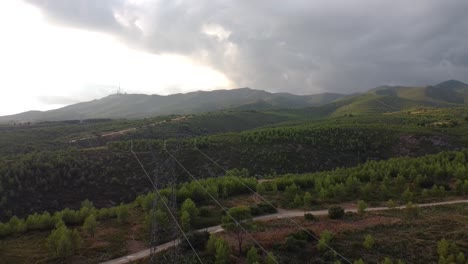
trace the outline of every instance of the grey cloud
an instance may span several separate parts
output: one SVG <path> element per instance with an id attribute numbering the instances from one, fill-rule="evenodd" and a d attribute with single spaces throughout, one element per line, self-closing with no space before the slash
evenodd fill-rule
<path id="1" fill-rule="evenodd" d="M 55 22 L 81 28 L 87 28 L 100 31 L 116 31 L 120 27 L 114 16 L 114 10 L 118 10 L 124 6 L 124 0 L 62 0 L 23 0 L 26 2 L 35 5 L 41 9 L 49 19 Z"/>
<path id="2" fill-rule="evenodd" d="M 175 53 L 189 56 L 208 64 L 226 74 L 235 85 L 275 91 L 287 91 L 295 93 L 312 93 L 322 91 L 351 92 L 363 90 L 383 84 L 398 84 L 411 85 L 430 84 L 453 78 L 466 81 L 468 69 L 468 18 L 468 2 L 464 0 L 412 0 L 379 1 L 371 0 L 350 1 L 326 0 L 311 1 L 307 0 L 273 1 L 269 0 L 217 0 L 180 1 L 168 0 L 142 1 L 108 0 L 47 0 L 37 1 L 27 0 L 42 9 L 44 13 L 55 22 L 109 32 L 116 35 L 129 44 L 156 53 Z M 208 24 L 218 24 L 232 33 L 224 40 L 204 34 L 201 29 Z M 118 21 L 117 17 L 123 18 L 126 22 Z"/>

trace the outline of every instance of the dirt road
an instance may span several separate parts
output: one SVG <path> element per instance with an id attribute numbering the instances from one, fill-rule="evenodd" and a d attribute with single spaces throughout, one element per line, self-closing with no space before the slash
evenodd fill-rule
<path id="1" fill-rule="evenodd" d="M 281 210 L 280 212 L 272 214 L 256 217 L 252 220 L 257 221 L 266 221 L 270 220 L 283 218 L 288 217 L 297 217 L 304 216 L 305 213 L 310 213 L 317 216 L 322 216 L 328 214 L 328 210 L 305 211 L 291 210 Z M 101 263 L 102 264 L 117 264 L 128 263 L 132 262 L 136 260 L 142 259 L 150 256 L 150 249 L 145 250 L 122 257 Z M 468 200 L 454 200 L 452 201 L 440 202 L 421 204 L 416 204 L 420 207 L 426 207 L 435 206 L 456 204 L 461 203 L 468 203 Z M 156 252 L 160 252 L 168 249 L 181 242 L 176 240 L 161 245 L 157 247 Z M 206 231 L 212 233 L 222 232 L 223 228 L 219 225 L 201 229 L 196 231 Z M 388 207 L 374 207 L 370 208 L 367 208 L 366 211 L 379 211 L 388 210 Z M 347 212 L 357 212 L 357 208 L 349 208 L 344 210 Z M 394 209 L 401 209 L 405 208 L 405 206 L 399 206 Z"/>

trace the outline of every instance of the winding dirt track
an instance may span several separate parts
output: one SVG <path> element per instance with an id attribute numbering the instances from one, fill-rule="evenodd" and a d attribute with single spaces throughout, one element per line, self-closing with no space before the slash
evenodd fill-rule
<path id="1" fill-rule="evenodd" d="M 291 210 L 281 210 L 280 212 L 272 214 L 256 217 L 252 219 L 255 221 L 265 221 L 287 217 L 297 217 L 304 216 L 305 213 L 310 213 L 314 215 L 320 216 L 328 214 L 328 210 L 305 211 Z M 142 251 L 125 256 L 115 259 L 100 263 L 102 264 L 117 264 L 128 263 L 145 258 L 150 256 L 150 248 Z M 461 203 L 468 203 L 468 200 L 452 200 L 454 201 L 438 202 L 422 204 L 416 204 L 420 207 L 426 207 L 435 206 L 456 204 Z M 158 246 L 155 252 L 161 252 L 166 250 L 180 243 L 180 240 L 174 240 Z M 206 231 L 212 233 L 222 232 L 223 228 L 219 225 L 210 227 L 198 230 L 196 231 Z M 389 207 L 373 207 L 371 208 L 367 208 L 366 211 L 378 211 L 389 210 Z M 348 208 L 344 210 L 347 212 L 357 212 L 357 208 Z M 405 206 L 399 206 L 394 209 L 401 209 L 405 208 Z"/>

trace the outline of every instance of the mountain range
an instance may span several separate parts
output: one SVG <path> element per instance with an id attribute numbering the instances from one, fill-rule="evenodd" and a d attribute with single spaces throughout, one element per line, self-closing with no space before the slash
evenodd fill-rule
<path id="1" fill-rule="evenodd" d="M 334 93 L 326 93 L 311 95 L 295 95 L 288 93 L 271 93 L 266 91 L 244 88 L 228 90 L 200 91 L 183 94 L 175 94 L 166 96 L 137 94 L 114 94 L 100 99 L 75 104 L 49 111 L 30 111 L 13 115 L 0 117 L 0 122 L 24 122 L 70 120 L 102 118 L 142 118 L 160 115 L 177 114 L 191 114 L 214 111 L 225 109 L 244 110 L 258 110 L 288 108 L 311 108 L 310 110 L 324 113 L 326 115 L 352 114 L 399 111 L 424 107 L 459 107 L 468 105 L 468 84 L 454 80 L 450 80 L 431 86 L 410 87 L 398 86 L 381 86 L 364 93 L 349 95 Z"/>

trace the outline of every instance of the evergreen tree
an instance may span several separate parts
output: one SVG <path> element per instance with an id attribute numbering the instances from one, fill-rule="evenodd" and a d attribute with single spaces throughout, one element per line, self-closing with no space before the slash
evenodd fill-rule
<path id="1" fill-rule="evenodd" d="M 47 245 L 49 249 L 54 257 L 63 258 L 67 257 L 73 254 L 75 250 L 79 249 L 81 242 L 81 238 L 76 230 L 72 231 L 68 229 L 62 221 L 57 223 L 56 227 L 47 238 Z"/>
<path id="2" fill-rule="evenodd" d="M 445 239 L 441 239 L 437 244 L 437 252 L 440 257 L 447 257 L 449 252 L 449 242 Z"/>
<path id="3" fill-rule="evenodd" d="M 410 190 L 408 186 L 403 193 L 402 196 L 403 200 L 407 203 L 412 201 L 413 199 L 413 194 Z"/>
<path id="4" fill-rule="evenodd" d="M 91 214 L 85 220 L 83 225 L 83 229 L 89 234 L 93 237 L 94 237 L 97 226 L 97 222 L 95 216 Z"/>
<path id="5" fill-rule="evenodd" d="M 226 241 L 223 240 L 225 239 L 217 239 L 216 243 L 215 244 L 215 264 L 228 264 L 229 262 L 230 250 L 229 246 Z"/>
<path id="6" fill-rule="evenodd" d="M 368 234 L 369 235 L 366 235 L 364 240 L 363 245 L 367 250 L 372 249 L 375 243 L 374 237 L 372 235 Z"/>
<path id="7" fill-rule="evenodd" d="M 259 182 L 256 186 L 256 192 L 261 195 L 265 193 L 265 188 L 264 184 L 260 183 Z"/>
<path id="8" fill-rule="evenodd" d="M 389 209 L 393 209 L 397 207 L 397 205 L 394 200 L 391 199 L 387 201 L 387 206 Z"/>
<path id="9" fill-rule="evenodd" d="M 121 204 L 117 209 L 117 218 L 120 223 L 126 223 L 128 220 L 129 214 L 129 210 L 127 206 L 123 204 Z"/>
<path id="10" fill-rule="evenodd" d="M 333 238 L 333 234 L 330 231 L 326 230 L 325 230 L 320 234 L 320 238 L 318 243 L 317 244 L 317 249 L 321 251 L 323 251 L 327 249 L 327 244 L 328 246 Z"/>
<path id="11" fill-rule="evenodd" d="M 380 263 L 385 264 L 393 264 L 393 261 L 389 258 L 387 257 Z"/>
<path id="12" fill-rule="evenodd" d="M 358 214 L 362 216 L 363 215 L 364 215 L 366 208 L 367 210 L 368 204 L 362 200 L 359 200 L 357 204 L 357 206 Z"/>
<path id="13" fill-rule="evenodd" d="M 265 258 L 265 264 L 274 264 L 278 263 L 278 262 L 274 256 L 272 252 L 268 252 L 267 256 Z"/>
<path id="14" fill-rule="evenodd" d="M 216 243 L 218 239 L 215 235 L 211 234 L 208 240 L 206 248 L 207 252 L 212 255 L 215 255 L 216 251 Z"/>
<path id="15" fill-rule="evenodd" d="M 303 203 L 301 197 L 300 198 L 299 194 L 296 194 L 293 202 L 295 208 L 296 207 L 300 207 Z"/>
<path id="16" fill-rule="evenodd" d="M 259 259 L 259 256 L 256 248 L 252 246 L 248 251 L 247 254 L 247 263 L 250 264 L 258 263 Z"/>
<path id="17" fill-rule="evenodd" d="M 465 256 L 463 252 L 459 252 L 456 258 L 456 263 L 459 264 L 465 264 L 466 258 L 465 260 Z"/>
<path id="18" fill-rule="evenodd" d="M 188 212 L 191 217 L 195 217 L 199 215 L 199 210 L 194 202 L 189 198 L 183 202 L 181 207 L 181 211 L 185 211 Z"/>
<path id="19" fill-rule="evenodd" d="M 180 218 L 182 227 L 185 230 L 183 231 L 187 231 L 191 229 L 191 219 L 190 214 L 186 211 L 182 211 Z"/>
<path id="20" fill-rule="evenodd" d="M 311 194 L 309 193 L 311 192 L 305 192 L 303 199 L 305 209 L 306 208 L 310 208 L 312 205 L 313 199 Z"/>
<path id="21" fill-rule="evenodd" d="M 244 230 L 248 230 L 253 228 L 252 221 L 252 216 L 250 208 L 245 206 L 241 206 L 237 207 L 233 207 L 228 210 L 228 215 L 224 216 L 222 220 L 222 224 L 223 228 L 230 232 L 234 233 L 238 241 L 238 247 L 239 255 L 242 255 L 242 247 L 243 241 L 245 234 Z"/>

